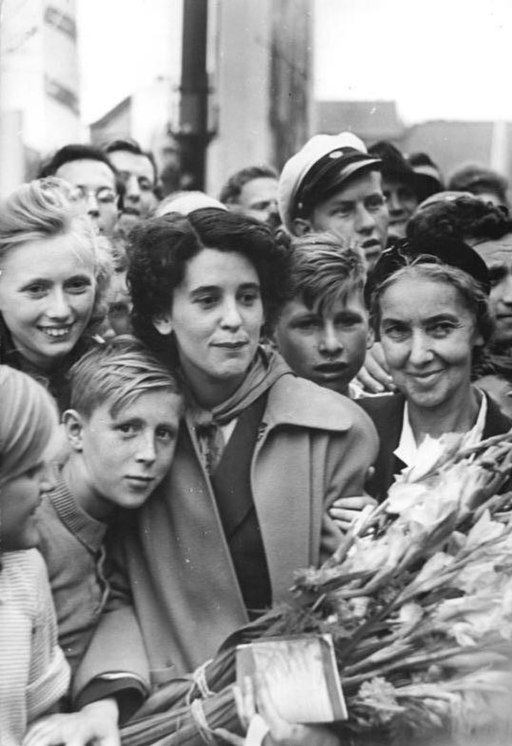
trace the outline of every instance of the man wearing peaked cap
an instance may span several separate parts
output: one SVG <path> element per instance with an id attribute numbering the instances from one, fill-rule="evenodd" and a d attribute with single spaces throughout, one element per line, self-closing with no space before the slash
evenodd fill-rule
<path id="1" fill-rule="evenodd" d="M 364 143 L 351 132 L 343 132 L 334 136 L 321 134 L 311 138 L 300 151 L 287 161 L 280 176 L 278 191 L 279 210 L 284 226 L 292 235 L 301 236 L 312 231 L 330 231 L 349 243 L 358 245 L 364 252 L 371 270 L 387 243 L 388 214 L 382 191 L 379 158 L 368 154 Z"/>

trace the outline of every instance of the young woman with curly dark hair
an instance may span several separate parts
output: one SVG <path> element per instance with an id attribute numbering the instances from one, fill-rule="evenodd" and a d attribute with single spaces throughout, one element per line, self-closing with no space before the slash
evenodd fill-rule
<path id="1" fill-rule="evenodd" d="M 376 455 L 377 438 L 368 417 L 351 400 L 294 375 L 278 355 L 260 346 L 261 327 L 273 316 L 286 296 L 288 251 L 277 244 L 269 227 L 237 214 L 211 208 L 194 211 L 187 218 L 171 214 L 142 223 L 134 236 L 129 277 L 134 307 L 134 330 L 176 369 L 184 386 L 187 404 L 170 473 L 132 524 L 120 526 L 116 539 L 119 562 L 113 582 L 116 608 L 106 615 L 87 654 L 76 685 L 83 704 L 95 687 L 90 683 L 110 670 L 129 672 L 101 689 L 102 697 L 119 688 L 147 696 L 153 685 L 187 674 L 213 656 L 224 639 L 268 607 L 288 599 L 295 569 L 320 563 L 338 544 L 341 534 L 325 510 L 338 497 L 361 496 L 367 472 Z M 141 627 L 143 646 L 125 645 L 130 633 L 130 608 Z M 332 744 L 332 734 L 326 730 L 325 739 L 314 743 Z M 307 726 L 302 742 L 312 743 Z M 119 603 L 120 588 L 126 604 Z"/>

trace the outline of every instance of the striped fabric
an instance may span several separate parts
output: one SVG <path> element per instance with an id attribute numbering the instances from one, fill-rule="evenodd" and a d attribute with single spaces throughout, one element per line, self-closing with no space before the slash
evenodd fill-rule
<path id="1" fill-rule="evenodd" d="M 69 668 L 57 643 L 57 630 L 54 611 L 46 569 L 41 555 L 34 549 L 3 553 L 0 577 L 0 746 L 19 746 L 29 724 L 35 719 L 53 708 L 67 690 L 69 682 Z"/>

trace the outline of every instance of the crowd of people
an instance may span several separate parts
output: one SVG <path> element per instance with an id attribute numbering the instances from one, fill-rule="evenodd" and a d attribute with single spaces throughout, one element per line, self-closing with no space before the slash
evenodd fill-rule
<path id="1" fill-rule="evenodd" d="M 137 716 L 162 686 L 192 676 L 235 631 L 289 597 L 295 570 L 327 561 L 363 510 L 383 501 L 396 476 L 413 464 L 422 441 L 456 431 L 468 446 L 512 427 L 512 223 L 508 211 L 506 178 L 484 167 L 464 165 L 446 184 L 434 161 L 425 152 L 405 156 L 390 142 L 367 146 L 352 132 L 335 135 L 315 135 L 278 171 L 264 165 L 249 166 L 230 176 L 218 196 L 185 191 L 162 197 L 156 160 L 133 140 L 116 140 L 103 149 L 81 144 L 64 145 L 41 169 L 40 178 L 21 186 L 0 205 L 0 740 L 3 746 L 119 745 L 119 727 Z M 264 746 L 334 746 L 338 739 L 327 726 L 288 724 L 256 690 L 253 697 L 269 729 Z"/>

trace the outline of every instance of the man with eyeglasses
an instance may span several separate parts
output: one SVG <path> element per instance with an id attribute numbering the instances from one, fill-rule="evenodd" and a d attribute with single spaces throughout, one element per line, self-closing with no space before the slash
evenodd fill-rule
<path id="1" fill-rule="evenodd" d="M 56 176 L 65 180 L 73 186 L 72 198 L 83 204 L 84 208 L 95 224 L 100 234 L 111 237 L 117 221 L 122 185 L 118 177 L 117 171 L 103 151 L 89 145 L 77 144 L 69 144 L 58 150 L 47 164 L 40 171 L 39 178 L 51 176 Z"/>
<path id="2" fill-rule="evenodd" d="M 156 164 L 153 156 L 149 151 L 145 152 L 135 140 L 127 139 L 112 141 L 105 149 L 105 152 L 114 166 L 117 170 L 125 188 L 125 193 L 123 203 L 123 213 L 142 218 L 146 218 L 153 212 L 159 201 L 155 192 L 157 188 L 158 176 Z"/>

